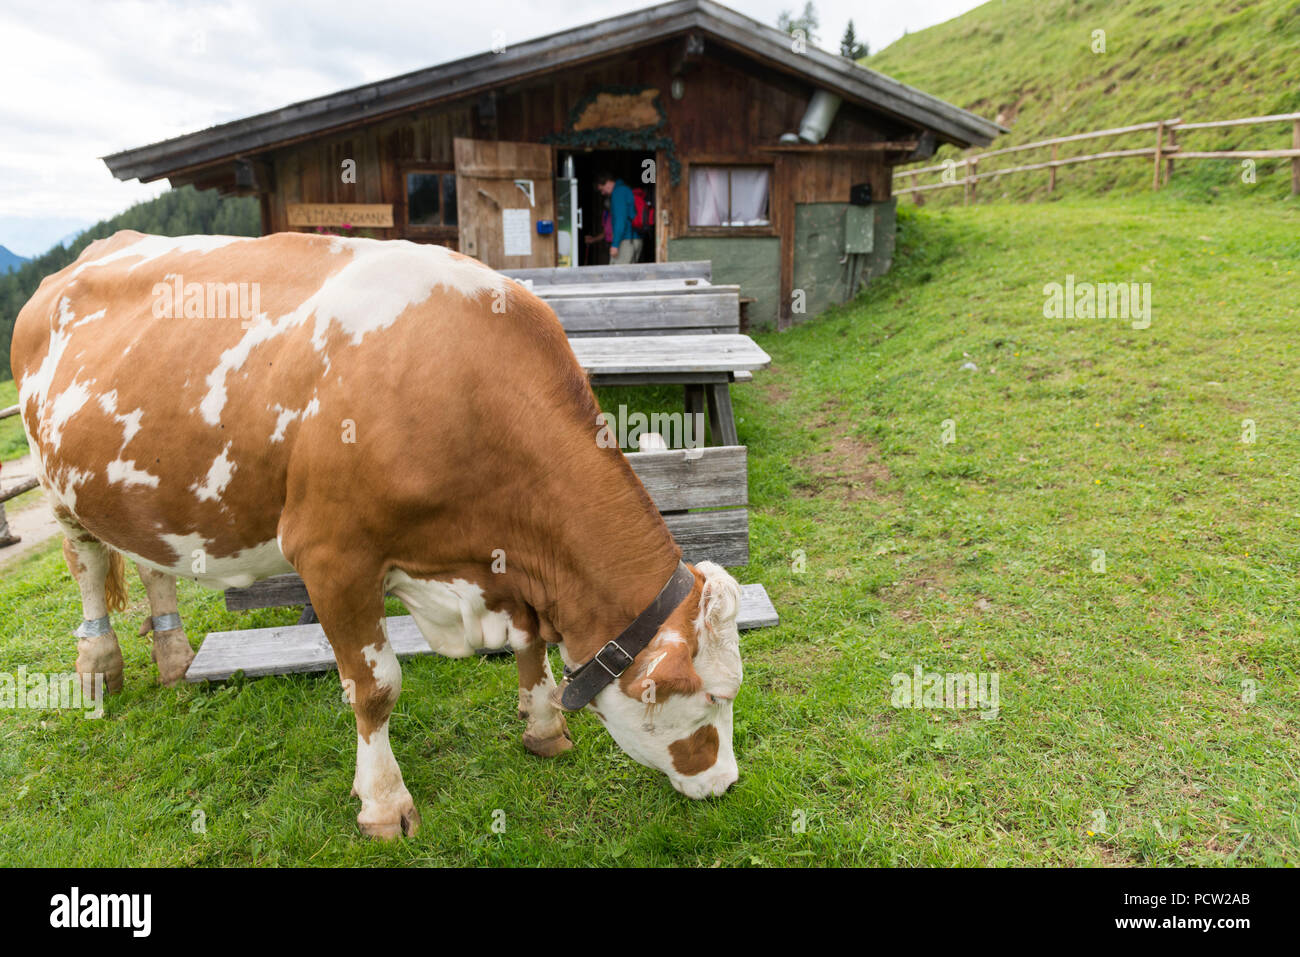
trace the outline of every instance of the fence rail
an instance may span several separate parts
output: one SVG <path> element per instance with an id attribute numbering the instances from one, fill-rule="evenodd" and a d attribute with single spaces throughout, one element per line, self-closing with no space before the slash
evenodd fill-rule
<path id="1" fill-rule="evenodd" d="M 31 478 L 14 486 L 0 490 L 0 504 L 38 486 L 38 479 Z M 18 405 L 0 409 L 0 420 L 18 415 L 20 410 Z"/>
<path id="2" fill-rule="evenodd" d="M 37 487 L 39 483 L 37 478 L 32 477 L 14 486 L 0 490 L 0 505 L 5 502 Z"/>
<path id="3" fill-rule="evenodd" d="M 1300 112 L 1215 121 L 1186 123 L 1180 118 L 1153 121 L 1115 128 L 1080 133 L 993 150 L 929 166 L 895 170 L 894 180 L 910 179 L 912 185 L 892 190 L 895 196 L 911 195 L 919 206 L 923 201 L 921 194 L 933 190 L 963 187 L 965 204 L 974 199 L 978 182 L 1010 174 L 1044 170 L 1049 171 L 1048 190 L 1055 191 L 1057 170 L 1068 165 L 1120 158 L 1151 157 L 1153 162 L 1152 189 L 1159 189 L 1170 180 L 1175 160 L 1212 159 L 1290 159 L 1292 175 L 1291 193 L 1300 196 Z M 1177 140 L 1178 131 L 1234 127 L 1283 122 L 1292 123 L 1292 149 L 1199 151 L 1184 150 Z M 1059 145 L 1154 130 L 1155 146 L 1110 150 L 1096 153 L 1062 157 L 1058 155 Z M 1045 148 L 1051 149 L 1051 158 L 1045 161 L 978 172 L 979 163 L 994 157 Z M 964 167 L 964 176 L 935 183 L 920 184 L 920 175 L 935 172 L 951 173 Z"/>

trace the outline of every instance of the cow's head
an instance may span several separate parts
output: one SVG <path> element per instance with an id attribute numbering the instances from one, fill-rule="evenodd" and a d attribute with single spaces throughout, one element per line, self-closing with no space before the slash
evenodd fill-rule
<path id="1" fill-rule="evenodd" d="M 736 620 L 740 602 L 740 588 L 729 573 L 710 561 L 695 565 L 696 583 L 693 591 L 619 679 L 602 690 L 589 706 L 627 754 L 642 764 L 665 772 L 676 789 L 692 799 L 720 795 L 739 777 L 732 744 L 733 704 L 743 677 Z"/>

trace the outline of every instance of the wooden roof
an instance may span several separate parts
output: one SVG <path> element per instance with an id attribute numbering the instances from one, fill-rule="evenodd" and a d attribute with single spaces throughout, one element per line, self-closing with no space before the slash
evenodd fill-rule
<path id="1" fill-rule="evenodd" d="M 987 145 L 1003 128 L 992 122 L 844 58 L 809 45 L 805 53 L 793 53 L 789 36 L 710 0 L 675 0 L 511 46 L 501 53 L 488 52 L 305 101 L 160 142 L 102 157 L 115 177 L 146 182 L 372 120 L 485 91 L 505 83 L 561 69 L 682 34 L 695 33 L 845 98 L 933 133 L 938 140 L 960 146 Z"/>

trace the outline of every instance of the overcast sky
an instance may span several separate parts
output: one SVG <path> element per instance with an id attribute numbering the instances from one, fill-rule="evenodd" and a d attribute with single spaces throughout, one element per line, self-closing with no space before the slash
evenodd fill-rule
<path id="1" fill-rule="evenodd" d="M 0 244 L 25 257 L 40 253 L 75 232 L 167 188 L 165 181 L 148 185 L 114 180 L 98 157 L 313 97 L 487 50 L 499 30 L 509 44 L 652 5 L 634 0 L 557 0 L 448 2 L 444 0 L 284 0 L 119 0 L 5 0 L 0 13 Z M 942 22 L 978 5 L 978 0 L 817 0 L 822 46 L 834 50 L 850 17 L 860 40 L 879 50 L 903 34 Z M 770 25 L 783 9 L 802 10 L 803 0 L 729 0 L 726 5 Z"/>

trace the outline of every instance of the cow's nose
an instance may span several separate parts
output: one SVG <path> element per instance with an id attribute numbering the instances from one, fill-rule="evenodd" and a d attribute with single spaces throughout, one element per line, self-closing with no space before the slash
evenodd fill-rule
<path id="1" fill-rule="evenodd" d="M 738 779 L 738 769 L 733 765 L 721 773 L 714 785 L 713 795 L 719 796 L 726 792 Z"/>
<path id="2" fill-rule="evenodd" d="M 696 800 L 723 795 L 738 779 L 738 769 L 733 765 L 729 767 L 715 767 L 697 776 L 671 779 L 673 786 L 681 793 Z"/>

